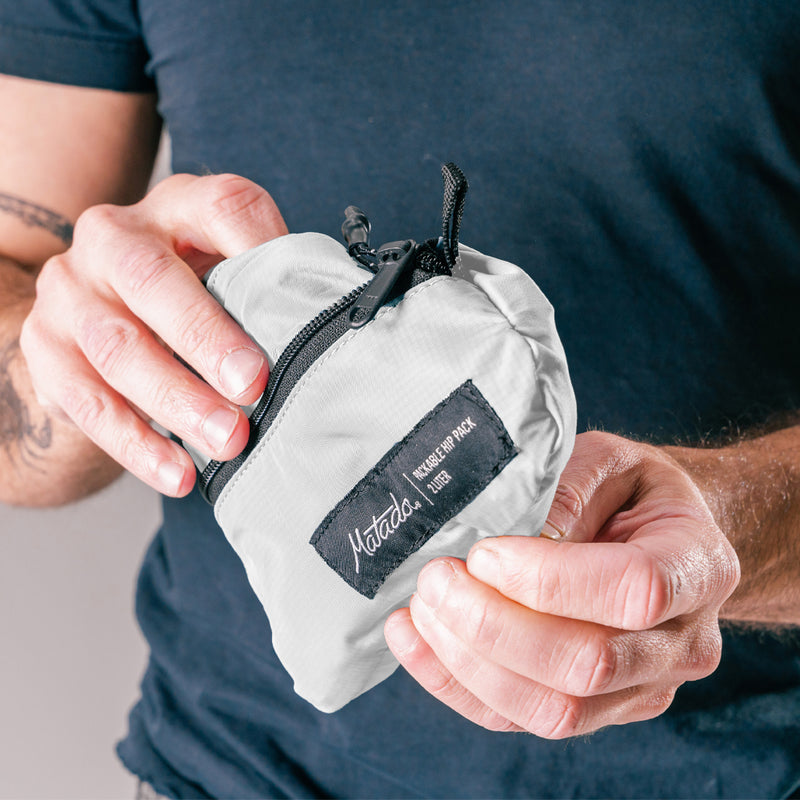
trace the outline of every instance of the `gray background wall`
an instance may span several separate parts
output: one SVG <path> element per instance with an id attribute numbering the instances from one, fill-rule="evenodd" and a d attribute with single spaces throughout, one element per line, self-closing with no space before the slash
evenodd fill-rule
<path id="1" fill-rule="evenodd" d="M 157 495 L 128 475 L 110 488 L 78 504 L 56 510 L 14 509 L 0 506 L 0 798 L 86 798 L 134 798 L 135 782 L 115 758 L 114 743 L 125 731 L 127 711 L 136 698 L 138 682 L 145 663 L 145 647 L 133 617 L 133 592 L 137 567 L 159 517 Z"/>

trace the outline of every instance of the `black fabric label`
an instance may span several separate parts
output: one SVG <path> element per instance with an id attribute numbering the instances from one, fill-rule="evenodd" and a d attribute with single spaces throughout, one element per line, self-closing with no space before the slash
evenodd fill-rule
<path id="1" fill-rule="evenodd" d="M 386 579 L 396 568 L 479 494 L 516 454 L 516 448 L 500 418 L 469 379 L 434 408 L 399 442 L 392 447 L 375 466 L 327 516 L 309 541 L 328 565 L 357 591 L 371 600 Z"/>

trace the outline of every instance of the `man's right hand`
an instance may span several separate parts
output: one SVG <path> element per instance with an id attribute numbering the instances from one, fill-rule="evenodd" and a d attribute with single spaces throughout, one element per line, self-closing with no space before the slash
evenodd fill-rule
<path id="1" fill-rule="evenodd" d="M 229 460 L 240 452 L 248 438 L 248 422 L 239 407 L 256 401 L 266 386 L 267 362 L 259 349 L 204 288 L 199 277 L 216 263 L 288 232 L 274 201 L 263 189 L 241 177 L 226 175 L 200 177 L 177 175 L 163 181 L 135 206 L 92 206 L 78 218 L 72 247 L 47 261 L 38 279 L 35 304 L 22 329 L 21 344 L 37 397 L 44 406 L 58 409 L 121 465 L 160 492 L 179 497 L 191 491 L 196 470 L 187 452 L 146 424 L 151 419 L 212 458 Z M 192 367 L 200 378 L 174 358 L 175 354 Z"/>

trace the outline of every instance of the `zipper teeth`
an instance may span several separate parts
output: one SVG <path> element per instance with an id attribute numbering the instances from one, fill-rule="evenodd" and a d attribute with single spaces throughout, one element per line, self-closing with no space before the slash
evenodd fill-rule
<path id="1" fill-rule="evenodd" d="M 250 417 L 251 425 L 258 425 L 261 421 L 269 408 L 283 378 L 284 374 L 296 356 L 304 347 L 308 339 L 312 338 L 328 321 L 354 302 L 360 295 L 367 283 L 365 283 L 340 299 L 335 303 L 322 311 L 310 321 L 304 327 L 292 340 L 276 362 L 273 369 L 276 376 L 268 396 L 262 398 Z"/>
<path id="2" fill-rule="evenodd" d="M 251 434 L 264 418 L 267 413 L 287 371 L 296 357 L 302 350 L 306 344 L 325 324 L 355 302 L 369 282 L 356 288 L 327 308 L 322 310 L 297 333 L 281 354 L 274 366 L 271 375 L 274 379 L 267 382 L 271 385 L 269 393 L 263 395 L 250 417 Z M 201 488 L 205 491 L 221 467 L 227 462 L 212 460 L 207 464 L 200 477 Z M 256 431 L 256 440 L 260 439 L 264 432 Z"/>

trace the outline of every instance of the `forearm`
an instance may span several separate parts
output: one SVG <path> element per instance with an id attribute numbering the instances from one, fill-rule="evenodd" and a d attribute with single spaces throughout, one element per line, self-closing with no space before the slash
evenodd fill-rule
<path id="1" fill-rule="evenodd" d="M 800 426 L 794 426 L 757 438 L 742 440 L 732 445 L 717 449 L 669 447 L 665 449 L 690 475 L 702 492 L 718 524 L 734 547 L 740 560 L 742 577 L 738 588 L 722 608 L 721 616 L 728 619 L 782 625 L 800 625 Z"/>
<path id="2" fill-rule="evenodd" d="M 0 75 L 0 98 L 5 112 L 0 122 L 0 387 L 0 502 L 33 505 L 54 505 L 74 500 L 108 483 L 120 470 L 75 427 L 39 405 L 34 394 L 26 360 L 18 345 L 24 321 L 28 318 L 34 299 L 34 273 L 43 263 L 71 246 L 74 223 L 86 209 L 101 203 L 134 203 L 146 191 L 161 128 L 154 95 L 66 86 Z M 66 295 L 54 312 L 59 318 L 70 310 Z"/>
<path id="3" fill-rule="evenodd" d="M 34 292 L 34 277 L 19 265 L 7 259 L 0 260 L 0 502 L 21 505 L 41 506 L 62 504 L 86 495 L 109 483 L 121 470 L 71 424 L 60 419 L 40 407 L 33 392 L 24 359 L 19 347 L 20 330 L 33 302 Z"/>

